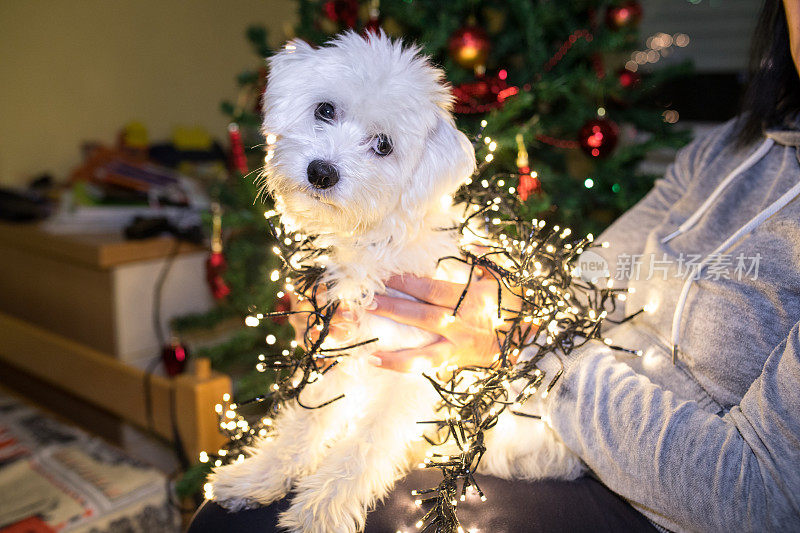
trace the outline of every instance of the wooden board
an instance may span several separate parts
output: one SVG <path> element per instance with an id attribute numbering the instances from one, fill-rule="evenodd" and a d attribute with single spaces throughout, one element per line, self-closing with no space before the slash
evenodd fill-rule
<path id="1" fill-rule="evenodd" d="M 210 372 L 206 364 L 195 374 L 184 374 L 173 379 L 155 375 L 150 377 L 152 427 L 147 419 L 145 372 L 118 361 L 108 355 L 0 312 L 0 359 L 13 366 L 99 407 L 125 420 L 150 430 L 170 441 L 174 439 L 172 409 L 174 401 L 175 420 L 178 433 L 188 457 L 195 459 L 201 450 L 215 450 L 224 440 L 217 430 L 217 418 L 213 408 L 232 387 L 229 376 Z"/>
<path id="2" fill-rule="evenodd" d="M 32 252 L 37 252 L 50 257 L 99 269 L 106 269 L 121 264 L 158 258 L 168 256 L 174 245 L 174 239 L 170 237 L 161 237 L 132 241 L 124 240 L 119 233 L 105 234 L 71 234 L 63 235 L 47 233 L 34 224 L 22 224 L 0 223 L 0 248 L 15 248 Z M 201 251 L 206 248 L 186 243 L 180 243 L 178 254 Z"/>

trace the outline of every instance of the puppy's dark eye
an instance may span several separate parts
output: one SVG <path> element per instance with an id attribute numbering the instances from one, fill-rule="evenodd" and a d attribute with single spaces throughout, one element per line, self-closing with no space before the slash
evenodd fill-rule
<path id="1" fill-rule="evenodd" d="M 384 134 L 379 134 L 372 140 L 372 148 L 375 153 L 380 156 L 386 156 L 390 154 L 393 150 L 393 145 L 389 137 Z"/>
<path id="2" fill-rule="evenodd" d="M 327 122 L 332 122 L 335 118 L 335 110 L 334 105 L 328 102 L 318 103 L 314 114 L 316 119 L 321 120 Z"/>

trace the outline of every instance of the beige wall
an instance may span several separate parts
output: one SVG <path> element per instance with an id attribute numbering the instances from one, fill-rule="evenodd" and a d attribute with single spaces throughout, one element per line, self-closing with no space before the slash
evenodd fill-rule
<path id="1" fill-rule="evenodd" d="M 84 139 L 111 142 L 119 128 L 128 121 L 140 120 L 149 128 L 151 139 L 165 138 L 176 125 L 200 125 L 224 139 L 225 119 L 218 110 L 221 99 L 236 97 L 235 75 L 258 64 L 243 33 L 250 23 L 268 24 L 272 44 L 282 41 L 284 25 L 294 17 L 294 1 L 283 0 L 0 0 L 0 185 L 20 185 L 37 172 L 48 171 L 62 179 L 80 159 L 79 146 Z"/>

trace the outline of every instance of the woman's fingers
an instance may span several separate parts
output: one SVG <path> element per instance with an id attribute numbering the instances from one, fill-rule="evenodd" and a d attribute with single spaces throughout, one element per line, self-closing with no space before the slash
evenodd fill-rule
<path id="1" fill-rule="evenodd" d="M 451 320 L 452 313 L 442 307 L 400 298 L 396 298 L 383 295 L 376 295 L 374 300 L 376 304 L 376 308 L 370 311 L 374 314 L 388 318 L 404 324 L 413 326 L 445 336 L 444 333 Z"/>
<path id="2" fill-rule="evenodd" d="M 425 347 L 385 352 L 376 352 L 372 355 L 380 360 L 380 368 L 403 372 L 423 372 L 444 365 L 452 363 L 459 366 L 478 365 L 485 365 L 489 363 L 482 354 L 474 350 L 459 353 L 453 342 L 443 338 Z"/>
<path id="3" fill-rule="evenodd" d="M 448 357 L 453 353 L 452 344 L 443 338 L 431 344 L 421 348 L 408 349 L 388 352 L 376 352 L 372 355 L 376 357 L 380 360 L 380 367 L 401 372 L 424 372 L 447 362 Z"/>
<path id="4" fill-rule="evenodd" d="M 410 275 L 403 276 L 394 276 L 386 282 L 387 287 L 398 290 L 430 304 L 453 309 L 457 304 L 463 292 L 464 288 L 463 284 L 456 283 L 424 277 L 418 277 Z"/>

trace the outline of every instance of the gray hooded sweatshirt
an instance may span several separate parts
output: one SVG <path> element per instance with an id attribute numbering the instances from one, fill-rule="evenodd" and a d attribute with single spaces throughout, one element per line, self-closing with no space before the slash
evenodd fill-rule
<path id="1" fill-rule="evenodd" d="M 608 262 L 615 285 L 633 288 L 617 317 L 646 308 L 637 318 L 603 332 L 614 344 L 643 351 L 641 357 L 612 351 L 600 341 L 593 341 L 561 360 L 566 370 L 546 399 L 546 419 L 571 450 L 578 454 L 601 481 L 661 527 L 677 531 L 800 531 L 800 204 L 800 131 L 769 131 L 760 142 L 740 150 L 733 146 L 736 129 L 731 121 L 682 149 L 664 178 L 657 181 L 652 191 L 599 237 L 611 246 L 598 250 Z"/>

